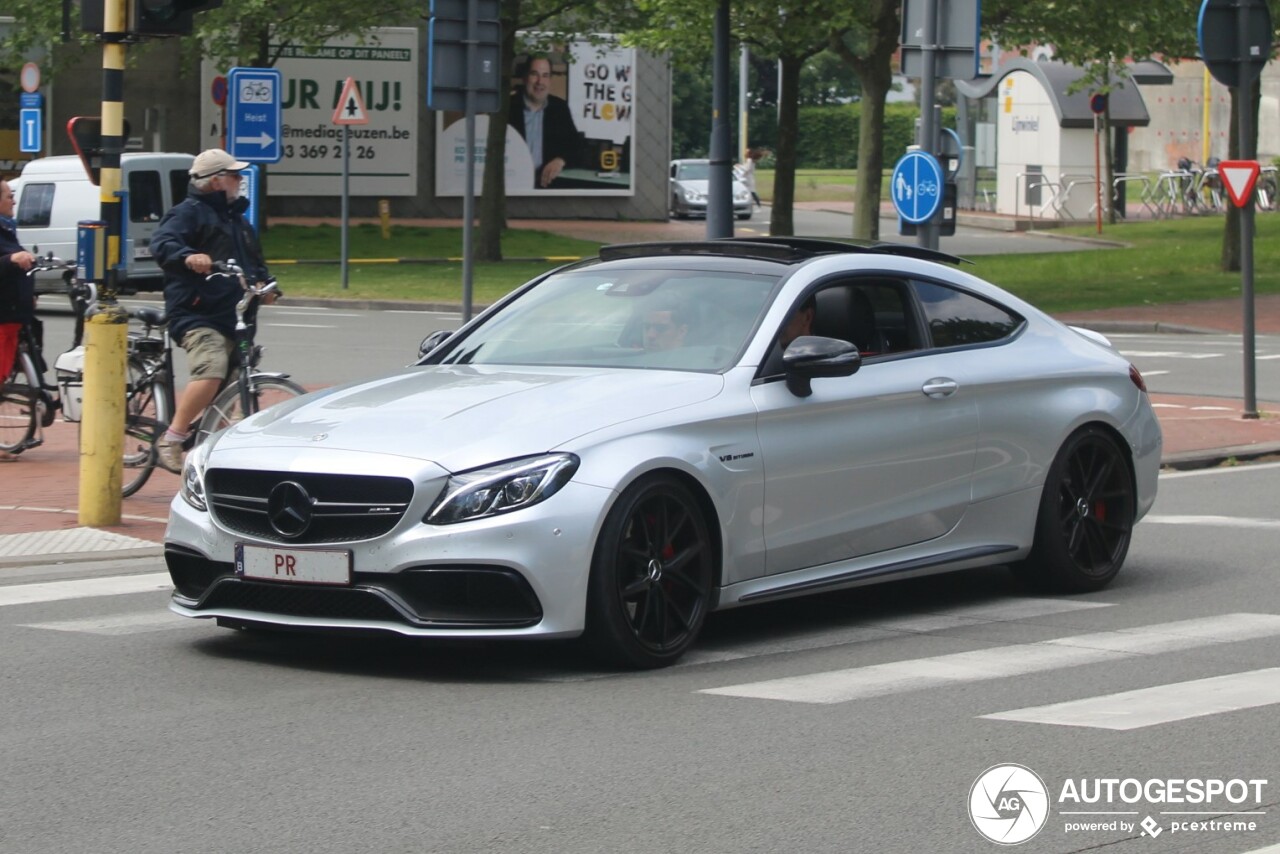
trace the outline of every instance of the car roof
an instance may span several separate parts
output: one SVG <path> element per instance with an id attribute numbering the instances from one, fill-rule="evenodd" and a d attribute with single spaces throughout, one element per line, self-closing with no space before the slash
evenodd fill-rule
<path id="1" fill-rule="evenodd" d="M 942 252 L 912 245 L 864 241 L 785 236 L 768 237 L 726 238 L 702 241 L 683 241 L 656 243 L 615 244 L 602 247 L 599 252 L 600 261 L 648 258 L 709 257 L 749 259 L 787 264 L 797 264 L 822 256 L 849 254 L 886 255 L 959 265 L 964 259 Z"/>

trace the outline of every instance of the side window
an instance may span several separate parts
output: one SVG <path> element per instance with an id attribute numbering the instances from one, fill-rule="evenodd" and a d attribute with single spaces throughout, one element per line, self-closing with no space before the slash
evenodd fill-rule
<path id="1" fill-rule="evenodd" d="M 978 297 L 953 288 L 928 282 L 918 281 L 914 283 L 934 347 L 940 348 L 994 342 L 1012 335 L 1023 324 L 1023 319 L 1017 315 Z"/>
<path id="2" fill-rule="evenodd" d="M 18 226 L 23 227 L 46 227 L 50 225 L 52 206 L 56 185 L 52 183 L 23 184 L 16 217 Z"/>
<path id="3" fill-rule="evenodd" d="M 134 170 L 128 175 L 128 201 L 130 222 L 157 222 L 165 212 L 159 173 L 155 171 Z"/>
<path id="4" fill-rule="evenodd" d="M 176 204 L 186 199 L 188 192 L 188 187 L 191 179 L 189 173 L 184 170 L 170 170 L 169 176 L 172 204 Z"/>
<path id="5" fill-rule="evenodd" d="M 815 295 L 813 334 L 849 341 L 857 346 L 864 357 L 873 357 L 917 349 L 906 296 L 906 282 L 882 279 L 858 279 L 824 288 Z"/>

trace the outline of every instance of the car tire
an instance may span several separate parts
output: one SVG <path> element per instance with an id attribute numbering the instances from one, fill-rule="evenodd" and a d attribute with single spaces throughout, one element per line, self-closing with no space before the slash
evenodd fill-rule
<path id="1" fill-rule="evenodd" d="M 585 641 L 591 652 L 609 665 L 643 669 L 667 666 L 679 659 L 696 640 L 709 610 L 716 563 L 710 533 L 703 514 L 691 490 L 671 475 L 655 475 L 639 480 L 624 491 L 607 515 L 595 548 L 588 588 Z"/>
<path id="2" fill-rule="evenodd" d="M 748 213 L 737 214 L 737 219 L 741 221 L 750 220 L 752 215 L 749 211 Z"/>
<path id="3" fill-rule="evenodd" d="M 1095 591 L 1107 586 L 1121 569 L 1131 541 L 1136 505 L 1134 480 L 1125 453 L 1112 435 L 1098 426 L 1088 426 L 1071 435 L 1059 451 L 1048 473 L 1039 505 L 1033 547 L 1028 557 L 1013 567 L 1016 574 L 1033 588 L 1055 592 L 1075 593 Z"/>

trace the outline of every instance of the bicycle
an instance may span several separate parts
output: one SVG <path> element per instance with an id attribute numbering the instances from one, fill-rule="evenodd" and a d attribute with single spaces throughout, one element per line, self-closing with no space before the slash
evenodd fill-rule
<path id="1" fill-rule="evenodd" d="M 128 498 L 144 485 L 159 464 L 154 443 L 164 434 L 173 415 L 176 398 L 172 350 L 173 344 L 164 314 L 151 306 L 135 310 L 131 316 L 144 324 L 142 333 L 130 333 L 127 378 L 123 491 Z M 274 404 L 306 393 L 304 388 L 288 379 L 288 374 L 257 370 L 264 348 L 254 343 L 254 309 L 261 299 L 280 290 L 274 279 L 254 285 L 247 284 L 242 269 L 232 260 L 214 263 L 214 271 L 205 278 L 236 276 L 245 292 L 236 307 L 235 362 L 214 400 L 194 425 L 190 425 L 184 450 L 189 450 L 212 434 Z"/>
<path id="2" fill-rule="evenodd" d="M 15 455 L 43 444 L 43 429 L 52 425 L 57 413 L 63 406 L 58 387 L 45 382 L 47 365 L 43 356 L 42 324 L 38 321 L 23 326 L 19 333 L 19 345 L 12 368 L 0 387 L 0 449 Z M 75 337 L 72 349 L 79 347 L 83 339 L 84 320 L 87 307 L 93 301 L 92 290 L 72 278 L 74 265 L 50 254 L 38 257 L 27 275 L 32 276 L 44 271 L 63 270 L 68 283 L 68 292 L 76 316 Z"/>

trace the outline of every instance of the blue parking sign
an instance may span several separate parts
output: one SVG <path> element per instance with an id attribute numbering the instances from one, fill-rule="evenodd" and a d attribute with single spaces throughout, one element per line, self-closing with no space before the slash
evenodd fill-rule
<path id="1" fill-rule="evenodd" d="M 893 203 L 900 217 L 906 222 L 913 224 L 922 224 L 932 219 L 941 207 L 944 189 L 943 171 L 937 160 L 930 154 L 920 151 L 910 151 L 899 160 L 892 174 L 890 192 Z"/>
<path id="2" fill-rule="evenodd" d="M 21 108 L 19 121 L 20 151 L 26 153 L 39 153 L 42 148 L 42 108 Z"/>
<path id="3" fill-rule="evenodd" d="M 227 150 L 236 159 L 251 162 L 278 162 L 282 157 L 282 75 L 279 70 L 262 68 L 232 68 L 228 75 L 227 135 Z"/>

